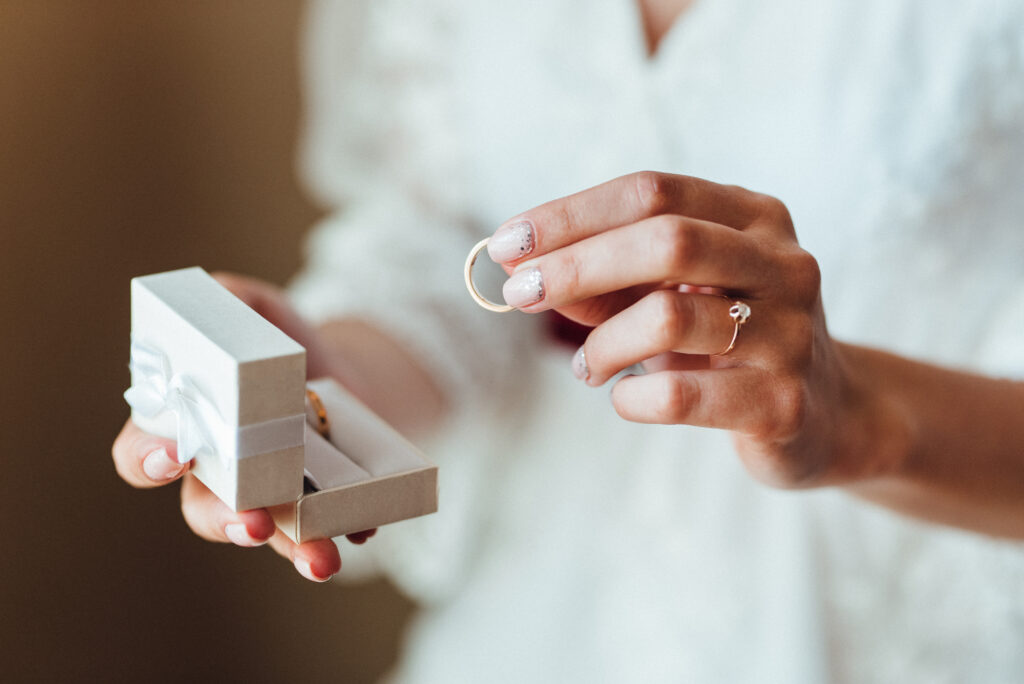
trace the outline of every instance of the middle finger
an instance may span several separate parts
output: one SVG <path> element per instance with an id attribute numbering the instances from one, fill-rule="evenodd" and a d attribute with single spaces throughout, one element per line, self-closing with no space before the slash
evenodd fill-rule
<path id="1" fill-rule="evenodd" d="M 488 246 L 489 255 L 496 263 L 511 264 L 530 255 L 540 255 L 599 233 L 663 214 L 677 214 L 743 229 L 758 217 L 763 209 L 763 196 L 738 187 L 722 185 L 699 178 L 657 172 L 640 172 L 620 177 L 581 192 L 541 205 L 505 223 L 493 236 Z"/>
<path id="2" fill-rule="evenodd" d="M 642 284 L 668 283 L 718 287 L 737 293 L 751 293 L 771 277 L 771 267 L 749 235 L 721 225 L 679 216 L 661 215 L 615 230 L 599 234 L 519 265 L 503 286 L 503 296 L 509 305 L 531 313 L 565 306 L 603 294 Z"/>

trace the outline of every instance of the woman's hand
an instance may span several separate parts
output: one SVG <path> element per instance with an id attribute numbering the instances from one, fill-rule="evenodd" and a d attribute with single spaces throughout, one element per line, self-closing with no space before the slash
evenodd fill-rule
<path id="1" fill-rule="evenodd" d="M 798 245 L 792 221 L 784 203 L 765 195 L 684 176 L 645 172 L 626 176 L 525 212 L 503 225 L 489 242 L 488 253 L 512 275 L 502 289 L 507 302 L 528 313 L 554 309 L 580 323 L 594 327 L 572 363 L 576 375 L 596 387 L 635 363 L 643 362 L 648 373 L 624 377 L 615 384 L 611 397 L 616 411 L 629 421 L 696 425 L 733 430 L 741 458 L 755 477 L 774 486 L 801 487 L 854 481 L 890 469 L 893 450 L 863 452 L 864 432 L 893 431 L 892 420 L 848 374 L 842 347 L 828 335 L 819 292 L 820 276 L 816 260 Z M 751 317 L 739 330 L 734 348 L 724 354 L 736 330 L 728 310 L 738 300 L 750 305 Z"/>
<path id="2" fill-rule="evenodd" d="M 296 544 L 276 528 L 270 515 L 264 508 L 235 513 L 188 471 L 191 464 L 178 464 L 175 441 L 145 433 L 129 420 L 113 443 L 113 457 L 116 470 L 123 480 L 137 488 L 152 488 L 181 480 L 181 506 L 184 519 L 195 534 L 210 541 L 230 542 L 243 547 L 254 547 L 269 543 L 277 553 L 293 562 L 298 572 L 308 579 L 322 583 L 341 570 L 341 560 L 336 545 L 329 539 Z M 327 375 L 331 369 L 330 357 L 319 335 L 294 312 L 281 291 L 265 282 L 234 275 L 216 274 L 216 278 L 237 296 L 307 349 L 307 363 L 311 376 Z M 347 536 L 353 543 L 362 544 L 374 534 L 376 529 Z"/>

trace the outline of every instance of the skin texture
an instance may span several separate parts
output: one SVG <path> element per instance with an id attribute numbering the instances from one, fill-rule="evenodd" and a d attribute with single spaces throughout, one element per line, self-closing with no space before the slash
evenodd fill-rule
<path id="1" fill-rule="evenodd" d="M 820 275 L 815 260 L 798 245 L 788 211 L 777 199 L 684 176 L 643 173 L 623 177 L 567 198 L 545 204 L 513 219 L 534 225 L 536 249 L 524 260 L 506 264 L 513 274 L 536 270 L 542 274 L 544 298 L 520 309 L 531 314 L 553 308 L 583 325 L 596 326 L 583 346 L 591 385 L 597 387 L 628 366 L 658 356 L 657 372 L 621 379 L 612 390 L 613 405 L 622 417 L 637 422 L 702 425 L 737 432 L 741 456 L 756 478 L 775 486 L 792 487 L 831 483 L 835 475 L 855 467 L 839 461 L 838 446 L 846 437 L 826 428 L 848 402 L 859 402 L 847 380 L 842 355 L 828 335 L 819 294 Z M 694 286 L 728 292 L 751 306 L 754 315 L 743 327 L 736 347 L 726 356 L 715 356 L 729 344 L 734 328 L 727 311 L 734 300 L 694 290 Z M 884 468 L 889 464 L 866 464 L 858 459 L 855 469 Z"/>
<path id="2" fill-rule="evenodd" d="M 620 379 L 612 389 L 612 403 L 623 418 L 636 422 L 696 425 L 731 430 L 740 459 L 754 478 L 778 488 L 841 486 L 858 496 L 916 517 L 999 536 L 1024 538 L 1024 384 L 948 370 L 834 340 L 828 333 L 820 295 L 820 274 L 815 259 L 800 247 L 785 204 L 767 195 L 684 176 L 642 171 L 515 215 L 508 223 L 533 225 L 532 252 L 503 264 L 512 282 L 525 273 L 541 298 L 518 307 L 529 314 L 554 309 L 577 322 L 594 327 L 582 349 L 587 368 L 576 373 L 596 387 L 640 360 L 649 372 Z M 726 311 L 736 298 L 748 303 L 753 312 L 729 355 L 718 355 L 729 343 L 734 327 Z"/>

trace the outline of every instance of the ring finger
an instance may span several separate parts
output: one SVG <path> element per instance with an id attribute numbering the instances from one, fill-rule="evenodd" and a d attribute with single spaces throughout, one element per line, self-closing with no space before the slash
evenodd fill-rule
<path id="1" fill-rule="evenodd" d="M 582 359 L 575 366 L 578 375 L 582 375 L 589 385 L 599 386 L 627 367 L 666 352 L 709 355 L 719 353 L 728 346 L 734 331 L 734 324 L 728 315 L 732 301 L 715 295 L 685 293 L 674 289 L 662 289 L 651 293 L 597 327 L 591 332 L 582 348 Z"/>

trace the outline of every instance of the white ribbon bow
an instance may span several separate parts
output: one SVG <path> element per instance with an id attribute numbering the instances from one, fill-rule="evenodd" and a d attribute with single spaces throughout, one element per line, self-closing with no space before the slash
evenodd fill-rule
<path id="1" fill-rule="evenodd" d="M 183 464 L 189 462 L 199 453 L 212 451 L 209 429 L 224 423 L 216 408 L 195 386 L 189 378 L 182 374 L 172 374 L 167 357 L 158 349 L 133 338 L 131 343 L 130 366 L 132 372 L 133 384 L 123 395 L 132 409 L 147 418 L 152 418 L 166 410 L 173 411 L 177 420 L 177 460 Z"/>

